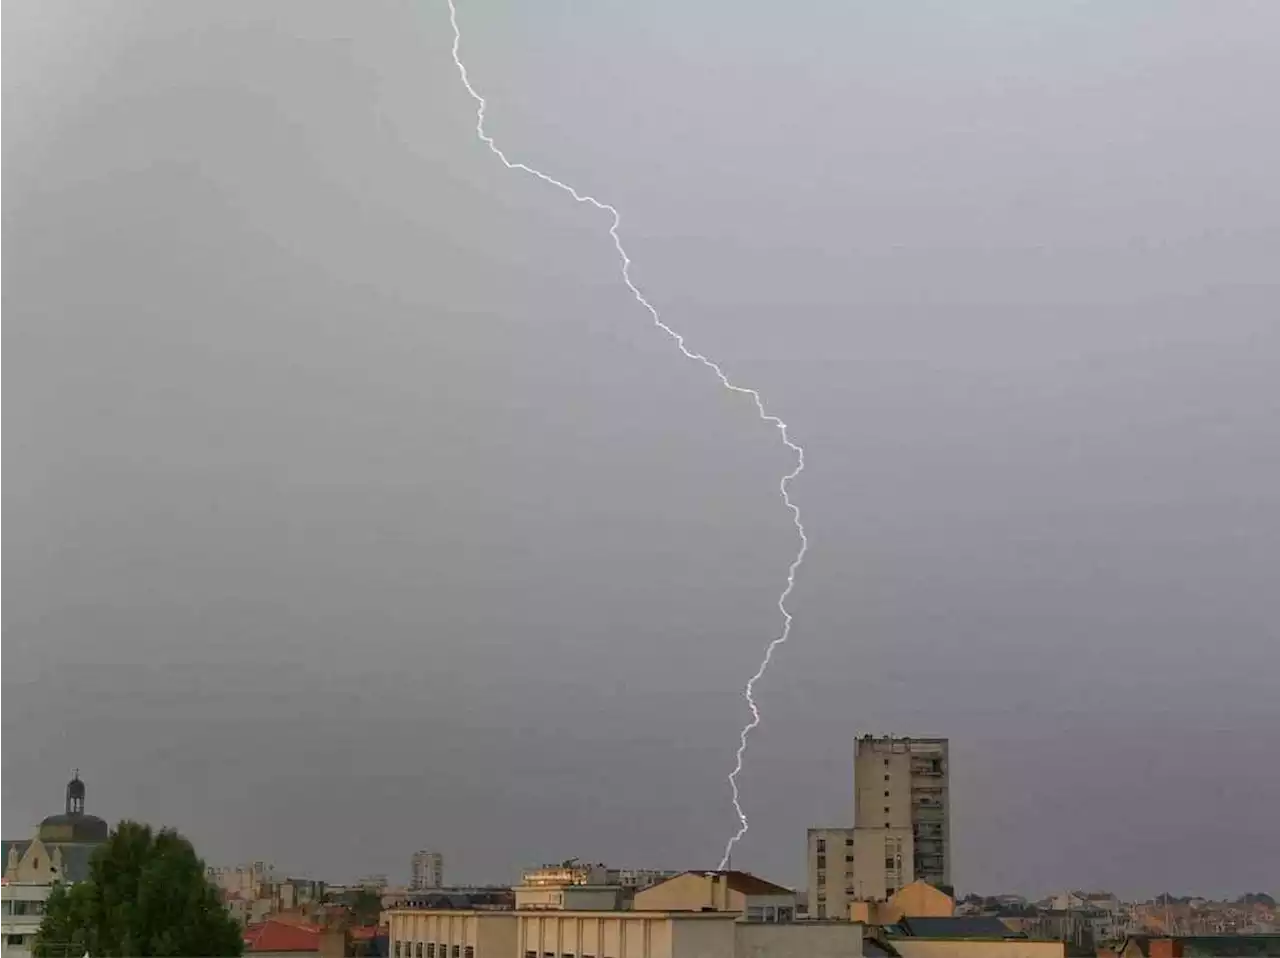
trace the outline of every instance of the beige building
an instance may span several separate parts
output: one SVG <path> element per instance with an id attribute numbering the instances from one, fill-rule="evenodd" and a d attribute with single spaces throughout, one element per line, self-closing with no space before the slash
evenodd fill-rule
<path id="1" fill-rule="evenodd" d="M 638 911 L 689 912 L 726 912 L 740 914 L 750 921 L 773 922 L 790 922 L 795 918 L 797 897 L 794 891 L 745 872 L 729 870 L 725 871 L 689 871 L 635 893 L 634 909 Z"/>
<path id="2" fill-rule="evenodd" d="M 952 897 L 931 884 L 921 881 L 913 881 L 885 901 L 859 900 L 851 903 L 849 909 L 849 919 L 870 926 L 892 925 L 904 918 L 946 918 L 954 916 L 955 905 Z"/>
<path id="3" fill-rule="evenodd" d="M 399 910 L 388 913 L 391 958 L 859 958 L 863 953 L 863 928 L 847 922 L 796 922 L 784 924 L 744 921 L 740 914 L 723 911 L 693 912 L 640 911 L 604 912 L 499 912 Z"/>
<path id="4" fill-rule="evenodd" d="M 581 864 L 574 858 L 559 865 L 546 865 L 526 870 L 522 876 L 522 883 L 513 888 L 516 910 L 599 910 L 610 911 L 622 909 L 623 890 L 605 866 Z"/>
<path id="5" fill-rule="evenodd" d="M 913 868 L 913 836 L 910 827 L 854 827 L 842 828 L 809 829 L 807 845 L 807 869 L 811 916 L 815 918 L 840 918 L 848 915 L 851 903 L 857 901 L 884 901 L 915 880 Z"/>
<path id="6" fill-rule="evenodd" d="M 911 867 L 902 871 L 907 881 L 919 879 L 941 886 L 951 887 L 951 848 L 949 802 L 949 741 L 944 738 L 901 738 L 864 736 L 856 742 L 854 823 L 857 827 L 890 831 L 909 830 Z M 876 856 L 875 850 L 869 850 L 873 863 Z"/>

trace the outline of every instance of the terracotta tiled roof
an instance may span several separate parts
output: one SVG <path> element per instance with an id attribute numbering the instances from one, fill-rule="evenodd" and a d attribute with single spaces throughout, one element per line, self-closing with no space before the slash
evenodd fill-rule
<path id="1" fill-rule="evenodd" d="M 246 952 L 318 952 L 320 944 L 320 929 L 315 926 L 270 920 L 249 926 L 244 931 L 243 939 Z"/>

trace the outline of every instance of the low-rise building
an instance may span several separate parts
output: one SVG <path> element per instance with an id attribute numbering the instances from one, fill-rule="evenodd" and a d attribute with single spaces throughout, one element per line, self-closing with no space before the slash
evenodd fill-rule
<path id="1" fill-rule="evenodd" d="M 558 865 L 547 865 L 524 871 L 521 884 L 512 888 L 516 910 L 545 910 L 570 911 L 593 910 L 610 911 L 619 910 L 623 903 L 623 888 L 611 880 L 612 875 L 604 865 L 580 864 L 575 858 Z"/>
<path id="2" fill-rule="evenodd" d="M 3 913 L 0 923 L 0 941 L 3 945 L 3 958 L 19 958 L 30 954 L 32 943 L 44 916 L 46 903 L 53 886 L 47 883 L 37 884 L 33 883 L 11 882 L 5 879 L 0 897 Z"/>
<path id="3" fill-rule="evenodd" d="M 863 927 L 847 922 L 794 922 L 786 924 L 744 921 L 741 914 L 726 911 L 514 912 L 440 912 L 400 910 L 389 913 L 389 940 L 392 958 L 860 958 L 863 954 Z"/>
<path id="4" fill-rule="evenodd" d="M 949 918 L 955 915 L 955 903 L 952 897 L 937 887 L 923 881 L 915 881 L 899 890 L 885 902 L 856 900 L 849 905 L 849 920 L 875 927 L 893 925 L 907 918 Z"/>
<path id="5" fill-rule="evenodd" d="M 634 896 L 634 909 L 638 911 L 701 912 L 713 911 L 739 913 L 749 921 L 790 922 L 796 917 L 797 897 L 795 891 L 768 881 L 746 872 L 730 870 L 718 871 L 688 871 L 639 892 Z"/>

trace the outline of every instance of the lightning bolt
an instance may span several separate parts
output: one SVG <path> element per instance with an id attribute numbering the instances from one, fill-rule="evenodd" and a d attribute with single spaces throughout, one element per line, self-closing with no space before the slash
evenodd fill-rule
<path id="1" fill-rule="evenodd" d="M 760 419 L 778 430 L 782 442 L 796 457 L 796 466 L 781 478 L 779 485 L 781 499 L 790 513 L 800 541 L 798 551 L 789 566 L 785 585 L 776 604 L 783 619 L 781 631 L 767 646 L 758 668 L 745 685 L 742 693 L 749 706 L 751 718 L 741 730 L 733 769 L 728 778 L 739 826 L 727 842 L 719 867 L 722 871 L 728 864 L 734 847 L 749 831 L 749 822 L 742 806 L 738 779 L 742 771 L 750 733 L 761 724 L 761 714 L 754 696 L 756 685 L 764 676 L 777 649 L 789 640 L 793 618 L 785 603 L 794 589 L 796 574 L 806 555 L 808 542 L 799 509 L 790 498 L 789 485 L 805 469 L 804 449 L 790 438 L 786 422 L 768 412 L 758 391 L 733 383 L 718 364 L 704 355 L 687 347 L 685 337 L 664 322 L 655 308 L 631 279 L 630 270 L 632 264 L 619 235 L 621 216 L 615 207 L 523 163 L 512 161 L 486 132 L 484 126 L 487 101 L 474 88 L 459 53 L 461 37 L 455 0 L 447 0 L 453 33 L 452 56 L 464 88 L 477 105 L 476 135 L 507 169 L 524 172 L 570 195 L 576 202 L 589 205 L 609 215 L 612 221 L 609 231 L 619 258 L 621 278 L 636 300 L 650 315 L 656 327 L 671 338 L 684 357 L 700 363 L 713 372 L 725 389 L 749 397 L 754 403 Z"/>

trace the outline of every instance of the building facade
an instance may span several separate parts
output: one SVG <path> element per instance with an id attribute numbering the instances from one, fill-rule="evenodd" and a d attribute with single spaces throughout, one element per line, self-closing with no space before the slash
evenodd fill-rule
<path id="1" fill-rule="evenodd" d="M 687 912 L 705 913 L 718 912 L 739 914 L 747 920 L 772 923 L 793 921 L 797 911 L 797 895 L 793 890 L 742 871 L 726 870 L 722 871 L 693 871 L 685 872 L 636 893 L 633 908 L 638 911 Z"/>
<path id="2" fill-rule="evenodd" d="M 853 901 L 885 901 L 914 881 L 913 836 L 909 827 L 853 827 L 849 828 L 816 828 L 807 830 L 807 870 L 811 917 L 819 919 L 846 917 Z"/>
<path id="3" fill-rule="evenodd" d="M 428 850 L 420 850 L 411 857 L 411 875 L 409 887 L 410 891 L 422 891 L 439 889 L 444 887 L 443 873 L 443 857 L 441 853 Z"/>
<path id="4" fill-rule="evenodd" d="M 701 912 L 635 911 L 605 912 L 497 912 L 396 910 L 387 914 L 391 958 L 859 958 L 863 953 L 863 927 L 849 922 L 796 922 L 783 924 L 743 921 L 740 914 L 719 911 Z"/>
<path id="5" fill-rule="evenodd" d="M 909 738 L 868 736 L 857 739 L 855 755 L 855 791 L 854 824 L 860 828 L 879 829 L 898 835 L 903 828 L 910 832 L 910 866 L 908 881 L 918 879 L 943 887 L 951 887 L 951 844 L 949 802 L 949 741 L 944 738 Z M 877 843 L 868 838 L 869 848 Z M 872 863 L 876 855 L 869 850 Z"/>

